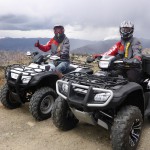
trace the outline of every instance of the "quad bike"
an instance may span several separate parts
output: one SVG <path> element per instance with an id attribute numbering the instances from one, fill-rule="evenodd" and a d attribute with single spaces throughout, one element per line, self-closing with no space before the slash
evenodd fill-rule
<path id="1" fill-rule="evenodd" d="M 56 100 L 54 106 L 52 110 L 52 118 L 54 125 L 58 128 L 62 130 L 68 130 L 72 129 L 81 121 L 94 125 L 99 125 L 110 131 L 110 135 L 112 142 L 112 146 L 114 150 L 131 150 L 136 149 L 140 138 L 142 127 L 143 122 L 145 116 L 150 117 L 150 56 L 143 56 L 142 65 L 143 76 L 142 80 L 140 84 L 134 82 L 130 82 L 122 75 L 118 74 L 118 70 L 125 69 L 129 69 L 132 67 L 137 67 L 138 64 L 127 64 L 120 60 L 112 62 L 114 56 L 104 56 L 99 60 L 99 66 L 101 70 L 91 75 L 85 73 L 79 72 L 73 72 L 68 74 L 61 79 L 56 82 L 56 86 L 57 92 L 59 96 Z"/>
<path id="2" fill-rule="evenodd" d="M 39 54 L 41 53 L 34 52 L 32 55 L 32 61 L 28 66 L 26 65 L 15 65 L 8 66 L 5 72 L 6 83 L 3 87 L 0 94 L 0 98 L 1 102 L 6 108 L 13 109 L 19 107 L 23 104 L 27 102 L 29 102 L 29 109 L 34 118 L 38 120 L 43 120 L 48 118 L 51 117 L 51 112 L 54 102 L 58 95 L 57 96 L 56 89 L 56 82 L 59 78 L 59 76 L 57 72 L 56 74 L 54 62 L 60 59 L 58 56 L 45 55 Z M 89 74 L 93 72 L 89 67 L 89 66 L 85 64 L 81 65 L 79 64 L 71 63 L 65 73 L 67 73 L 73 71 L 79 71 L 89 73 Z"/>

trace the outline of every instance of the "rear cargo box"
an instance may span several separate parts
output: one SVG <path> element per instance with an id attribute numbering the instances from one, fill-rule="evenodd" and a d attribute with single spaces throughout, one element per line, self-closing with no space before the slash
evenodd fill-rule
<path id="1" fill-rule="evenodd" d="M 143 55 L 142 58 L 142 63 L 143 71 L 148 74 L 150 75 L 150 55 L 146 54 L 148 55 Z"/>

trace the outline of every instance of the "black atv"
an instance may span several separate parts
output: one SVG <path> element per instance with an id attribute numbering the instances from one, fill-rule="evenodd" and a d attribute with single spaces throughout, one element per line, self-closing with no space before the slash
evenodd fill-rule
<path id="1" fill-rule="evenodd" d="M 110 136 L 112 140 L 112 146 L 114 150 L 131 150 L 136 149 L 140 138 L 142 127 L 143 122 L 145 115 L 149 117 L 150 115 L 150 55 L 148 56 L 143 56 L 143 62 L 141 67 L 143 68 L 143 78 L 140 84 L 133 82 L 129 82 L 123 75 L 117 74 L 118 69 L 128 69 L 132 67 L 136 67 L 140 64 L 126 64 L 121 61 L 117 61 L 113 62 L 113 68 L 110 62 L 113 58 L 113 56 L 104 56 L 100 59 L 99 63 L 100 71 L 92 75 L 89 75 L 85 73 L 77 72 L 73 72 L 68 74 L 62 79 L 57 81 L 56 86 L 57 92 L 59 96 L 56 100 L 52 112 L 52 117 L 54 125 L 58 128 L 62 130 L 68 130 L 72 129 L 81 121 L 94 125 L 99 125 L 110 131 Z"/>
<path id="2" fill-rule="evenodd" d="M 0 99 L 2 104 L 6 107 L 10 109 L 13 109 L 19 107 L 23 104 L 27 102 L 29 102 L 29 109 L 35 119 L 39 120 L 43 120 L 48 118 L 51 116 L 51 112 L 54 102 L 58 95 L 57 96 L 56 89 L 56 82 L 59 78 L 59 75 L 56 73 L 55 68 L 54 62 L 60 59 L 58 58 L 60 57 L 48 55 L 50 54 L 45 55 L 39 54 L 41 53 L 34 52 L 31 57 L 32 61 L 28 66 L 15 64 L 7 67 L 6 71 L 5 72 L 6 83 L 3 87 L 0 94 Z M 85 72 L 91 74 L 94 72 L 89 68 L 89 66 L 85 64 L 81 65 L 79 64 L 71 63 L 69 67 L 66 71 L 65 73 L 67 73 L 73 71 L 78 71 Z"/>

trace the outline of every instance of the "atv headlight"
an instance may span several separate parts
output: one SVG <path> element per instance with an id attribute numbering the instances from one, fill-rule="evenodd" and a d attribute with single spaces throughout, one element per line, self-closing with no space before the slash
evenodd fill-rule
<path id="1" fill-rule="evenodd" d="M 100 102 L 104 102 L 108 100 L 108 98 L 112 95 L 109 93 L 99 93 L 95 95 L 94 100 Z"/>
<path id="2" fill-rule="evenodd" d="M 99 68 L 108 68 L 109 64 L 109 61 L 99 61 Z"/>
<path id="3" fill-rule="evenodd" d="M 31 79 L 31 76 L 27 77 L 26 77 L 22 79 L 23 84 L 24 83 L 28 83 Z"/>
<path id="4" fill-rule="evenodd" d="M 63 83 L 62 86 L 62 88 L 63 92 L 67 93 L 68 91 L 68 84 Z"/>

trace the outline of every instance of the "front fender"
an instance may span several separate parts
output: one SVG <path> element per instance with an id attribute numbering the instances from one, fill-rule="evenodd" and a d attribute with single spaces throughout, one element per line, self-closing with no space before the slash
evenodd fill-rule
<path id="1" fill-rule="evenodd" d="M 108 104 L 116 108 L 120 108 L 125 105 L 133 105 L 138 107 L 141 111 L 144 116 L 145 98 L 144 100 L 143 90 L 142 86 L 134 82 L 129 82 L 128 84 L 124 85 L 116 91 L 115 90 L 113 98 L 110 104 Z"/>
<path id="2" fill-rule="evenodd" d="M 29 83 L 31 86 L 35 86 L 41 82 L 41 81 L 46 80 L 48 82 L 56 82 L 59 78 L 57 74 L 53 72 L 49 71 L 48 72 L 44 72 L 34 76 L 30 81 Z"/>

